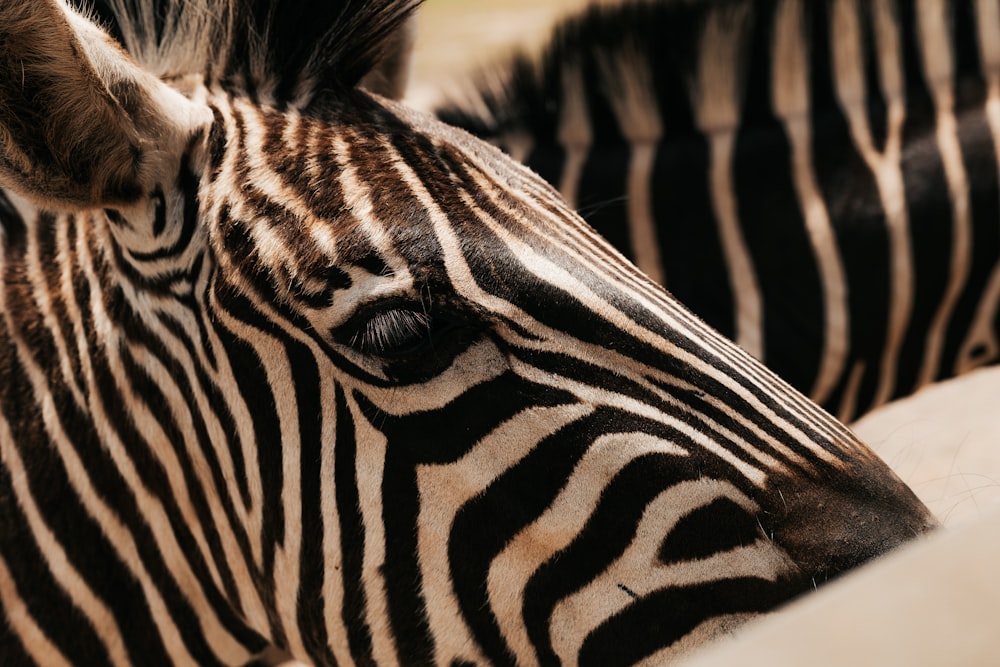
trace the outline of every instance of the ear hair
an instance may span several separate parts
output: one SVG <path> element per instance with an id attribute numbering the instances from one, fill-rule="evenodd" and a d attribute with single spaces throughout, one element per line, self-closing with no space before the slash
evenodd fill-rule
<path id="1" fill-rule="evenodd" d="M 361 82 L 361 86 L 374 93 L 395 100 L 400 100 L 405 93 L 410 74 L 412 55 L 416 34 L 416 10 L 398 27 L 393 35 L 386 40 L 382 52 L 378 61 Z"/>
<path id="2" fill-rule="evenodd" d="M 0 183 L 46 206 L 59 208 L 105 206 L 132 202 L 148 190 L 164 152 L 174 152 L 190 135 L 193 104 L 144 71 L 101 30 L 57 0 L 0 0 Z"/>

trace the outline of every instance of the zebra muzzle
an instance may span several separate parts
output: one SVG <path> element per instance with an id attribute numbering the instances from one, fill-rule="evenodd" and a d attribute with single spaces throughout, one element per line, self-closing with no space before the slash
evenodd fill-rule
<path id="1" fill-rule="evenodd" d="M 883 463 L 869 462 L 869 469 L 851 471 L 849 480 L 842 483 L 826 484 L 798 479 L 786 486 L 776 482 L 775 487 L 781 489 L 776 512 L 779 517 L 772 525 L 774 540 L 788 555 L 811 584 L 818 585 L 891 550 L 937 527 L 938 522 L 918 499 Z"/>

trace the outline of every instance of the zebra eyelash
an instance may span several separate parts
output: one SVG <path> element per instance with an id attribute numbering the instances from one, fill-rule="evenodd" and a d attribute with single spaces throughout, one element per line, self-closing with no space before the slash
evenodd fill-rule
<path id="1" fill-rule="evenodd" d="M 355 349 L 365 354 L 387 357 L 399 357 L 418 351 L 430 338 L 432 320 L 430 316 L 423 312 L 400 308 L 396 308 L 375 313 L 367 320 L 351 338 L 350 344 Z"/>

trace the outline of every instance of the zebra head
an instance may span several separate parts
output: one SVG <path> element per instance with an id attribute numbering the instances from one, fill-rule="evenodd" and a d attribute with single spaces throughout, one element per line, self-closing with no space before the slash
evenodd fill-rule
<path id="1" fill-rule="evenodd" d="M 273 3 L 111 1 L 99 9 L 126 52 L 91 21 L 55 0 L 0 0 L 0 373 L 0 602 L 6 617 L 0 644 L 14 662 L 234 664 L 275 646 L 320 664 L 522 664 L 626 661 L 669 656 L 924 531 L 932 522 L 925 508 L 849 431 L 691 315 L 602 241 L 534 174 L 469 136 L 355 87 L 412 6 L 411 2 Z"/>

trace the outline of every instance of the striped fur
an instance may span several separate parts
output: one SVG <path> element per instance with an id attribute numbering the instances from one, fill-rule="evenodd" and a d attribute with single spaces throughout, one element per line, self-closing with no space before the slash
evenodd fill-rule
<path id="1" fill-rule="evenodd" d="M 340 39 L 319 65 L 288 37 L 295 25 L 255 23 L 278 3 L 245 17 L 240 2 L 167 4 L 114 25 L 134 60 L 56 1 L 29 3 L 26 33 L 6 41 L 13 2 L 0 1 L 0 63 L 31 62 L 32 31 L 53 30 L 65 50 L 51 90 L 0 107 L 3 150 L 31 156 L 30 166 L 66 178 L 24 181 L 3 161 L 0 181 L 0 663 L 53 665 L 260 664 L 284 655 L 317 664 L 523 664 L 665 660 L 927 529 L 934 522 L 912 494 L 849 431 L 690 314 L 607 245 L 539 177 L 469 135 L 356 89 L 384 39 L 406 15 L 408 3 L 344 3 L 331 30 L 300 26 L 316 50 Z M 116 123 L 136 136 L 132 153 L 90 154 L 95 174 L 138 163 L 137 192 L 111 197 L 46 153 L 66 136 L 44 122 L 31 132 L 13 132 L 41 115 L 34 103 L 68 93 L 114 110 Z M 258 37 L 239 44 L 200 39 L 198 31 L 252 25 Z M 152 39 L 159 29 L 191 48 Z"/>
<path id="2" fill-rule="evenodd" d="M 576 202 L 587 220 L 686 305 L 841 419 L 852 419 L 889 400 L 1000 359 L 1000 219 L 997 169 L 1000 90 L 1000 16 L 995 2 L 930 0 L 714 0 L 700 3 L 640 2 L 595 9 L 559 29 L 540 67 L 520 59 L 480 83 L 477 104 L 442 110 L 440 116 L 512 148 L 552 184 L 574 181 L 564 192 L 586 192 Z M 589 152 L 581 153 L 562 141 L 562 119 L 569 117 L 590 139 Z M 562 94 L 562 80 L 587 82 L 582 88 Z M 636 128 L 659 127 L 655 136 Z"/>

